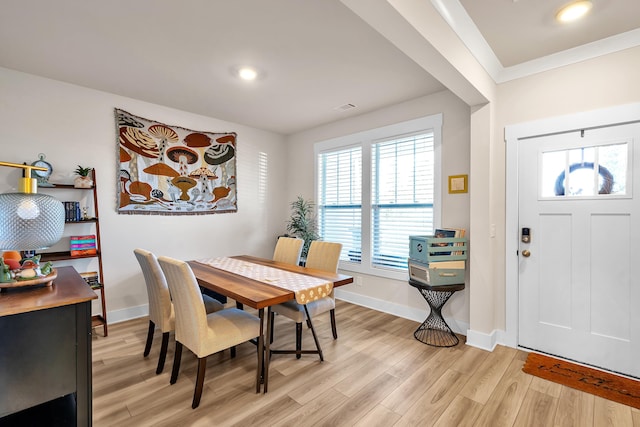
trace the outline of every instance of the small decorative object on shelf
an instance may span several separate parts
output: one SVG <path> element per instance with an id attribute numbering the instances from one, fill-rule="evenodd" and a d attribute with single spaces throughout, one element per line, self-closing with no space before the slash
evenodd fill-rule
<path id="1" fill-rule="evenodd" d="M 83 167 L 79 165 L 74 172 L 78 175 L 74 180 L 74 187 L 79 188 L 91 188 L 93 185 L 93 180 L 89 177 L 89 173 L 92 171 L 92 167 Z"/>
<path id="2" fill-rule="evenodd" d="M 37 179 L 38 186 L 43 187 L 50 187 L 53 185 L 48 182 L 53 170 L 52 165 L 44 160 L 46 156 L 42 153 L 39 154 L 39 159 L 32 163 L 32 165 L 43 169 L 38 170 L 36 169 L 31 170 L 31 177 Z"/>

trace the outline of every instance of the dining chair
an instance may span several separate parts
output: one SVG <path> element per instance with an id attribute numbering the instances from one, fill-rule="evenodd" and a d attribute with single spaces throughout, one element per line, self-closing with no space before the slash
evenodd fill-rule
<path id="1" fill-rule="evenodd" d="M 175 305 L 175 326 L 176 346 L 174 356 L 174 361 L 170 383 L 175 385 L 179 372 L 183 345 L 195 354 L 198 359 L 197 377 L 192 405 L 193 409 L 197 408 L 201 398 L 206 368 L 206 360 L 209 355 L 235 346 L 260 336 L 260 319 L 254 315 L 236 308 L 229 308 L 209 314 L 205 312 L 201 293 L 195 276 L 190 266 L 186 262 L 161 255 L 158 261 L 165 275 Z M 260 381 L 260 354 L 256 351 L 258 360 L 256 373 L 257 389 Z"/>
<path id="2" fill-rule="evenodd" d="M 282 236 L 278 238 L 272 260 L 294 265 L 299 265 L 301 253 L 303 248 L 304 240 L 299 238 L 294 238 Z M 243 304 L 239 303 L 236 303 L 236 307 L 243 310 Z"/>
<path id="3" fill-rule="evenodd" d="M 156 326 L 159 327 L 162 333 L 162 341 L 156 374 L 160 374 L 163 370 L 165 362 L 170 332 L 174 330 L 175 320 L 174 309 L 166 279 L 155 255 L 151 252 L 140 248 L 135 248 L 134 253 L 142 270 L 147 290 L 149 304 L 149 322 L 147 338 L 143 355 L 147 357 L 150 352 Z M 218 311 L 223 309 L 224 305 L 215 299 L 203 294 L 203 301 L 206 313 Z"/>
<path id="4" fill-rule="evenodd" d="M 273 260 L 276 261 L 295 265 L 299 265 L 301 253 L 303 248 L 304 240 L 299 238 L 285 237 L 283 236 L 278 238 L 275 249 L 274 248 Z"/>
<path id="5" fill-rule="evenodd" d="M 306 261 L 306 268 L 316 269 L 333 273 L 336 273 L 342 247 L 341 243 L 318 241 L 313 241 L 310 245 Z M 297 303 L 294 299 L 284 303 L 273 306 L 270 319 L 271 325 L 271 337 L 274 337 L 274 313 L 284 316 L 296 322 L 296 358 L 300 358 L 302 354 L 302 324 L 305 320 L 308 326 L 312 328 L 312 325 L 305 313 L 305 306 Z M 328 296 L 309 303 L 306 306 L 310 317 L 314 318 L 318 315 L 326 312 L 330 313 L 331 326 L 334 339 L 337 339 L 337 332 L 335 316 L 335 302 L 334 289 Z"/>

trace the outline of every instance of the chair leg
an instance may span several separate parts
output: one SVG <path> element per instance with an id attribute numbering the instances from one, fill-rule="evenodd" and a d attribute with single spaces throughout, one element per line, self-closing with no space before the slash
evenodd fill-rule
<path id="1" fill-rule="evenodd" d="M 203 385 L 206 369 L 206 357 L 198 358 L 198 365 L 197 376 L 192 405 L 193 410 L 199 406 L 199 405 L 203 389 Z"/>
<path id="2" fill-rule="evenodd" d="M 177 380 L 178 375 L 180 367 L 181 359 L 182 348 L 182 344 L 177 341 L 176 342 L 176 346 L 174 356 L 174 360 L 171 378 L 170 380 L 170 384 L 174 384 Z"/>
<path id="3" fill-rule="evenodd" d="M 156 374 L 160 374 L 163 370 L 165 362 L 168 347 L 169 337 L 169 332 L 164 332 L 162 336 L 162 340 L 160 353 L 157 367 L 156 372 Z"/>
<path id="4" fill-rule="evenodd" d="M 236 308 L 242 310 L 243 310 L 243 304 L 241 303 L 236 301 Z"/>
<path id="5" fill-rule="evenodd" d="M 143 356 L 146 357 L 149 355 L 153 339 L 154 332 L 155 330 L 155 326 L 154 322 L 150 320 L 149 323 L 147 338 L 144 351 Z"/>
<path id="6" fill-rule="evenodd" d="M 273 343 L 274 335 L 274 330 L 275 316 L 275 312 L 271 311 L 269 320 L 271 329 L 270 330 L 270 342 L 268 343 L 272 344 Z"/>
<path id="7" fill-rule="evenodd" d="M 335 314 L 335 309 L 331 309 L 333 310 L 330 310 L 330 316 L 332 331 L 334 339 L 337 339 L 337 332 Z"/>
<path id="8" fill-rule="evenodd" d="M 296 323 L 296 358 L 299 359 L 301 358 L 302 338 L 302 323 Z"/>
<path id="9" fill-rule="evenodd" d="M 230 349 L 230 356 L 231 358 L 235 358 L 236 356 L 236 347 L 234 346 L 233 345 Z"/>

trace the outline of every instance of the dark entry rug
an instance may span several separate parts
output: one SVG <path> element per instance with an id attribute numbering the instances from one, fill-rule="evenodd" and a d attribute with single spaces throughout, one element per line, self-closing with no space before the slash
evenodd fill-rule
<path id="1" fill-rule="evenodd" d="M 630 406 L 640 409 L 640 381 L 635 380 L 616 375 L 536 353 L 529 353 L 523 368 L 524 372 L 589 393 Z"/>

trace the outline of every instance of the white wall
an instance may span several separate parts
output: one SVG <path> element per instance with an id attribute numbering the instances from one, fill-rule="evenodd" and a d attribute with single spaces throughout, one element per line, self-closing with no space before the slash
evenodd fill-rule
<path id="1" fill-rule="evenodd" d="M 223 255 L 248 254 L 271 257 L 276 236 L 284 231 L 289 197 L 284 191 L 288 167 L 284 139 L 280 135 L 232 123 L 13 71 L 0 67 L 0 160 L 18 163 L 32 163 L 42 152 L 55 169 L 52 182 L 70 178 L 77 164 L 96 168 L 107 306 L 110 322 L 146 313 L 146 292 L 141 272 L 132 251 L 139 246 L 157 253 L 183 259 Z M 113 111 L 115 107 L 146 118 L 195 130 L 215 132 L 237 132 L 238 213 L 189 216 L 119 215 L 116 211 L 117 145 Z M 20 170 L 0 167 L 0 193 L 16 189 Z M 86 261 L 73 261 L 79 271 L 97 268 Z"/>
<path id="2" fill-rule="evenodd" d="M 496 201 L 497 220 L 501 226 L 498 230 L 497 240 L 501 245 L 497 253 L 502 256 L 495 259 L 498 269 L 497 280 L 498 290 L 495 294 L 497 311 L 494 325 L 498 329 L 505 329 L 505 311 L 506 307 L 505 290 L 508 285 L 505 280 L 504 256 L 505 252 L 504 244 L 506 237 L 504 228 L 505 196 L 505 155 L 504 130 L 505 126 L 564 115 L 638 102 L 640 98 L 639 72 L 640 68 L 640 46 L 590 60 L 505 83 L 499 85 L 495 121 L 498 131 L 492 143 L 496 158 L 502 159 L 492 171 L 494 194 L 501 196 Z"/>
<path id="3" fill-rule="evenodd" d="M 314 179 L 314 143 L 333 138 L 438 113 L 443 113 L 442 149 L 442 224 L 448 226 L 469 229 L 469 194 L 447 194 L 447 175 L 469 174 L 469 153 L 470 111 L 468 106 L 449 91 L 443 91 L 430 96 L 423 97 L 370 113 L 336 122 L 287 137 L 290 175 L 286 192 L 289 200 L 293 200 L 299 195 L 311 199 L 315 198 Z M 428 312 L 426 304 L 416 289 L 412 287 L 405 281 L 400 281 L 371 276 L 363 275 L 363 287 L 357 287 L 353 284 L 342 287 L 336 290 L 337 297 L 418 321 L 424 321 Z M 466 333 L 469 321 L 469 308 L 468 289 L 454 295 L 442 312 L 452 328 L 462 333 Z"/>

